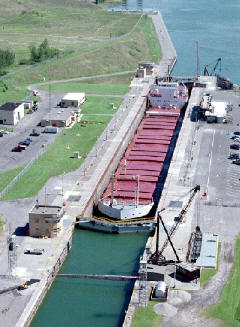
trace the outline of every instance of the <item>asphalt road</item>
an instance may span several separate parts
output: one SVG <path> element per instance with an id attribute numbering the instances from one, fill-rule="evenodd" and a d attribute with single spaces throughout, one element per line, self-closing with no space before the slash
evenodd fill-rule
<path id="1" fill-rule="evenodd" d="M 9 134 L 4 134 L 4 136 L 0 138 L 1 160 L 0 163 L 0 171 L 5 171 L 11 169 L 16 168 L 25 164 L 34 158 L 43 145 L 46 147 L 56 138 L 57 134 L 48 134 L 42 133 L 43 128 L 38 125 L 43 117 L 47 117 L 49 110 L 49 96 L 48 92 L 40 91 L 39 94 L 42 100 L 38 106 L 38 110 L 31 114 L 27 114 L 19 123 L 14 129 L 14 132 Z M 24 150 L 21 152 L 11 152 L 11 149 L 26 138 L 27 138 L 32 131 L 32 129 L 36 129 L 36 131 L 40 133 L 40 137 L 31 137 L 33 141 L 26 150 Z M 60 101 L 62 94 L 51 94 L 51 106 L 56 106 L 59 101 Z"/>

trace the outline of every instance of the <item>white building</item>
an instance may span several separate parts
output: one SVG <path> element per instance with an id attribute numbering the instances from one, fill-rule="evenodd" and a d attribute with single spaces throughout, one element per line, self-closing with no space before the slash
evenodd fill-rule
<path id="1" fill-rule="evenodd" d="M 225 102 L 211 101 L 211 105 L 210 103 L 209 108 L 205 113 L 206 119 L 207 117 L 207 122 L 211 122 L 222 123 L 227 113 L 226 109 L 227 107 L 227 103 Z"/>
<path id="2" fill-rule="evenodd" d="M 20 103 L 8 102 L 0 106 L 0 124 L 12 125 L 16 125 L 24 116 L 24 103 Z"/>
<path id="3" fill-rule="evenodd" d="M 61 102 L 62 106 L 73 107 L 78 107 L 85 102 L 85 93 L 68 93 L 62 98 Z"/>

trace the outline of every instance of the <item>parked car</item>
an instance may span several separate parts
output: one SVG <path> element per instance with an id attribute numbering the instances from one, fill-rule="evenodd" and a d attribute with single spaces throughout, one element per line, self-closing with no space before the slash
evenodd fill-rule
<path id="1" fill-rule="evenodd" d="M 0 132 L 0 137 L 3 137 L 3 133 Z"/>
<path id="2" fill-rule="evenodd" d="M 240 159 L 234 159 L 232 162 L 233 164 L 240 165 Z"/>
<path id="3" fill-rule="evenodd" d="M 23 150 L 19 147 L 17 146 L 11 149 L 13 150 L 10 151 L 15 152 L 20 152 Z"/>
<path id="4" fill-rule="evenodd" d="M 46 126 L 43 131 L 43 133 L 55 133 L 55 135 L 58 131 L 58 127 L 54 126 Z"/>
<path id="5" fill-rule="evenodd" d="M 235 135 L 240 135 L 240 131 L 236 131 L 232 133 Z"/>
<path id="6" fill-rule="evenodd" d="M 44 249 L 26 249 L 24 252 L 24 254 L 28 254 L 41 255 L 44 253 Z"/>
<path id="7" fill-rule="evenodd" d="M 240 154 L 238 153 L 230 153 L 230 154 L 228 158 L 229 159 L 240 159 Z"/>
<path id="8" fill-rule="evenodd" d="M 34 141 L 30 138 L 26 138 L 24 141 L 26 140 L 30 142 Z"/>
<path id="9" fill-rule="evenodd" d="M 234 142 L 236 142 L 240 143 L 240 137 L 236 137 L 234 140 Z"/>
<path id="10" fill-rule="evenodd" d="M 236 136 L 234 133 L 230 133 L 232 134 L 229 134 L 229 139 L 233 139 L 237 138 L 237 134 Z"/>
<path id="11" fill-rule="evenodd" d="M 9 134 L 9 132 L 5 130 L 0 130 L 0 133 L 5 134 Z"/>
<path id="12" fill-rule="evenodd" d="M 18 143 L 18 145 L 20 145 L 29 146 L 31 142 L 27 140 L 25 140 Z"/>
<path id="13" fill-rule="evenodd" d="M 27 149 L 27 145 L 22 144 L 18 144 L 17 147 L 18 147 L 22 150 L 26 150 Z"/>
<path id="14" fill-rule="evenodd" d="M 39 133 L 35 130 L 33 129 L 31 134 L 29 135 L 32 136 L 38 136 L 41 134 Z"/>
<path id="15" fill-rule="evenodd" d="M 240 146 L 239 144 L 234 143 L 230 145 L 230 149 L 239 150 Z"/>

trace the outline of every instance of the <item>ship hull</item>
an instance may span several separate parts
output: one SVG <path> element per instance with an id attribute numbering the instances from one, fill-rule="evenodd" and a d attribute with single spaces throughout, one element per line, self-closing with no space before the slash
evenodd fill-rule
<path id="1" fill-rule="evenodd" d="M 152 208 L 154 204 L 153 202 L 149 204 L 143 205 L 137 205 L 139 206 L 128 204 L 121 205 L 119 204 L 114 204 L 110 205 L 109 200 L 108 202 L 104 201 L 100 201 L 98 204 L 98 209 L 102 214 L 106 216 L 114 219 L 121 220 L 135 218 L 140 218 L 145 216 L 148 215 Z"/>
<path id="2" fill-rule="evenodd" d="M 122 233 L 145 232 L 150 232 L 154 230 L 156 225 L 155 221 L 148 222 L 132 223 L 121 224 L 113 223 L 107 223 L 103 221 L 102 222 L 89 219 L 81 219 L 76 223 L 76 227 L 82 229 L 90 230 L 98 232 L 109 233 L 118 234 Z"/>
<path id="3" fill-rule="evenodd" d="M 120 161 L 117 169 L 113 177 L 102 195 L 101 199 L 98 203 L 98 210 L 105 216 L 118 220 L 122 220 L 145 217 L 149 214 L 154 205 L 158 203 L 160 194 L 160 187 L 166 175 L 166 171 L 176 142 L 178 132 L 181 122 L 180 118 L 183 113 L 183 109 L 188 99 L 188 92 L 186 86 L 176 83 L 162 82 L 151 87 L 148 96 L 148 105 L 146 113 L 138 127 L 134 136 Z"/>

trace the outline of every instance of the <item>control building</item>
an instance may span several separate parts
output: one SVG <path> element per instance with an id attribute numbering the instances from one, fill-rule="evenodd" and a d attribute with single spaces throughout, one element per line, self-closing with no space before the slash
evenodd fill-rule
<path id="1" fill-rule="evenodd" d="M 35 237 L 48 237 L 52 238 L 58 236 L 62 229 L 62 218 L 64 214 L 64 210 L 62 206 L 42 205 L 36 204 L 29 213 L 29 235 Z"/>

